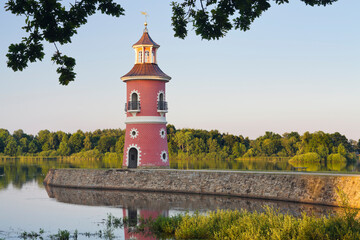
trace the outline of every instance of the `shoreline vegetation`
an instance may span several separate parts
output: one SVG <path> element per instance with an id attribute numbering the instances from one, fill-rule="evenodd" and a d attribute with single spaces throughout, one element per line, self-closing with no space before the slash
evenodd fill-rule
<path id="1" fill-rule="evenodd" d="M 242 209 L 238 210 L 218 210 L 201 214 L 197 212 L 193 214 L 186 213 L 168 217 L 160 216 L 154 219 L 150 218 L 146 219 L 140 218 L 140 223 L 134 226 L 131 230 L 135 233 L 150 233 L 158 239 L 247 239 L 251 240 L 262 239 L 330 239 L 360 239 L 360 222 L 358 216 L 359 211 L 354 209 L 345 208 L 344 213 L 340 214 L 319 217 L 303 213 L 300 217 L 296 217 L 289 214 L 281 214 L 278 210 L 264 206 L 264 212 L 251 212 Z M 111 216 L 107 219 L 115 223 L 120 221 L 120 219 Z M 123 219 L 125 227 L 132 224 L 127 218 Z"/>
<path id="2" fill-rule="evenodd" d="M 254 140 L 250 140 L 248 137 L 238 136 L 230 134 L 222 134 L 215 130 L 210 131 L 194 129 L 177 129 L 172 125 L 167 125 L 167 135 L 170 159 L 178 161 L 220 161 L 262 159 L 269 159 L 269 161 L 276 161 L 276 159 L 289 159 L 289 163 L 295 167 L 299 165 L 320 163 L 338 168 L 347 164 L 358 162 L 360 147 L 360 141 L 350 140 L 339 133 L 325 133 L 320 131 L 312 133 L 306 132 L 302 135 L 296 132 L 286 133 L 280 135 L 272 132 L 268 132 Z M 17 157 L 21 156 L 32 157 L 55 157 L 75 159 L 99 159 L 110 162 L 122 162 L 125 136 L 125 130 L 115 129 L 96 130 L 92 132 L 83 132 L 79 130 L 74 133 L 66 133 L 62 131 L 52 132 L 48 130 L 40 130 L 36 136 L 24 133 L 23 130 L 15 130 L 12 135 L 7 129 L 0 129 L 0 157 Z"/>
<path id="3" fill-rule="evenodd" d="M 72 232 L 68 230 L 58 230 L 57 234 L 50 235 L 50 239 L 76 239 L 82 235 L 89 238 L 94 237 L 98 239 L 116 239 L 119 228 L 124 230 L 129 238 L 152 239 L 246 239 L 250 240 L 277 239 L 281 240 L 296 239 L 326 239 L 330 240 L 334 239 L 360 239 L 360 229 L 359 210 L 350 208 L 345 205 L 342 213 L 325 216 L 316 216 L 312 214 L 308 215 L 303 212 L 301 216 L 296 217 L 288 213 L 282 214 L 276 209 L 266 206 L 259 212 L 255 211 L 251 212 L 242 209 L 238 210 L 220 210 L 214 211 L 179 214 L 172 216 L 164 216 L 160 215 L 154 218 L 143 218 L 142 216 L 118 218 L 109 213 L 107 217 L 101 224 L 104 228 L 96 232 L 80 233 L 76 230 Z M 35 232 L 23 232 L 19 237 L 23 239 L 43 239 L 45 230 L 40 229 L 39 233 Z"/>

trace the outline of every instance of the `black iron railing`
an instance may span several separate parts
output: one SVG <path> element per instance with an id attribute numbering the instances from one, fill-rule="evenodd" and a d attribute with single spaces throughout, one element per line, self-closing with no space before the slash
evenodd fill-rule
<path id="1" fill-rule="evenodd" d="M 166 101 L 158 101 L 157 104 L 157 110 L 168 110 L 168 105 Z"/>
<path id="2" fill-rule="evenodd" d="M 140 102 L 138 101 L 130 101 L 127 103 L 125 103 L 125 109 L 126 113 L 128 111 L 136 111 L 136 110 L 140 111 L 141 107 L 140 106 Z"/>

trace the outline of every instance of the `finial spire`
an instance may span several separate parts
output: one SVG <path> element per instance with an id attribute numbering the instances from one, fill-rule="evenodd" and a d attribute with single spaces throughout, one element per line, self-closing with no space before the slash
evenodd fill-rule
<path id="1" fill-rule="evenodd" d="M 145 20 L 144 25 L 145 27 L 144 32 L 147 32 L 147 17 L 149 16 L 147 12 L 142 12 L 141 10 L 141 14 L 145 16 Z"/>

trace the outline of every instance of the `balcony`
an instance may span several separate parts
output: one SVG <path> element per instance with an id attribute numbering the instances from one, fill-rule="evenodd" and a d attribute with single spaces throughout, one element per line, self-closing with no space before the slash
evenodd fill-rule
<path id="1" fill-rule="evenodd" d="M 157 104 L 157 112 L 162 113 L 167 113 L 168 111 L 168 106 L 166 101 L 158 101 Z"/>
<path id="2" fill-rule="evenodd" d="M 138 101 L 130 101 L 127 103 L 125 103 L 125 112 L 134 113 L 140 112 L 141 108 L 140 106 L 140 102 Z"/>

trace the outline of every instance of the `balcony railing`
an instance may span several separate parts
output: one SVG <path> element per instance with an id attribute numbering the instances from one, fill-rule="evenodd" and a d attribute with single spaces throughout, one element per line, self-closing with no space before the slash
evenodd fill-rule
<path id="1" fill-rule="evenodd" d="M 158 101 L 157 104 L 157 108 L 158 112 L 168 112 L 168 105 L 166 101 Z"/>
<path id="2" fill-rule="evenodd" d="M 127 103 L 125 103 L 125 112 L 140 112 L 141 108 L 140 106 L 140 102 L 138 101 L 130 101 Z"/>

